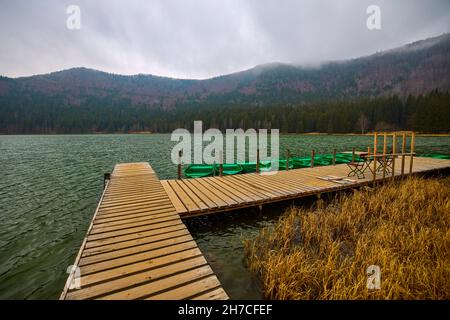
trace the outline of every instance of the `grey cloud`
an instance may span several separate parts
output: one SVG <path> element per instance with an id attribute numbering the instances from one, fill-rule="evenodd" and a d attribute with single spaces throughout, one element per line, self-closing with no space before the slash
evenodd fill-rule
<path id="1" fill-rule="evenodd" d="M 192 78 L 204 78 L 242 70 L 259 64 L 277 61 L 300 64 L 309 64 L 323 61 L 353 58 L 450 31 L 450 0 L 416 0 L 296 0 L 224 0 L 220 1 L 202 0 L 108 0 L 76 0 L 10 1 L 0 0 L 0 74 L 14 77 L 54 71 L 77 66 L 82 66 L 122 74 L 148 73 L 173 77 Z M 382 29 L 378 31 L 369 31 L 366 27 L 366 7 L 371 4 L 377 4 L 381 7 Z M 82 30 L 73 31 L 66 29 L 66 9 L 69 4 L 77 4 L 81 7 Z"/>

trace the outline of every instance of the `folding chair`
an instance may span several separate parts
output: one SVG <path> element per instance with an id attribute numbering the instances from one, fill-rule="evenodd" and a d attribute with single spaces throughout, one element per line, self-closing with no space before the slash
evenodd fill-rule
<path id="1" fill-rule="evenodd" d="M 349 163 L 347 163 L 347 165 L 350 169 L 350 171 L 348 175 L 348 177 L 357 176 L 358 179 L 365 178 L 364 172 L 366 171 L 368 166 L 369 166 L 370 160 L 371 159 L 367 159 L 364 157 L 360 156 L 359 161 L 353 161 Z"/>

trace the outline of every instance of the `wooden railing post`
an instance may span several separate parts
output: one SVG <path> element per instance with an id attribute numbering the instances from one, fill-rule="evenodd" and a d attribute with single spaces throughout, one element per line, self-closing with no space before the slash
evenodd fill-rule
<path id="1" fill-rule="evenodd" d="M 412 174 L 413 166 L 414 153 L 415 145 L 415 134 L 413 131 L 411 135 L 410 151 L 411 155 L 410 156 L 410 164 L 409 173 Z"/>
<path id="2" fill-rule="evenodd" d="M 392 141 L 392 174 L 393 181 L 395 177 L 395 169 L 396 151 L 396 134 L 394 131 Z"/>
<path id="3" fill-rule="evenodd" d="M 374 135 L 374 146 L 373 151 L 374 155 L 373 168 L 373 182 L 377 181 L 376 180 L 377 161 L 377 147 L 378 141 L 377 132 L 375 132 Z"/>
<path id="4" fill-rule="evenodd" d="M 333 149 L 333 155 L 332 164 L 335 165 L 336 163 L 336 149 Z"/>
<path id="5" fill-rule="evenodd" d="M 352 163 L 356 162 L 355 161 L 355 147 L 353 147 L 352 150 Z"/>
<path id="6" fill-rule="evenodd" d="M 387 134 L 385 131 L 384 135 L 383 144 L 383 180 L 385 179 L 386 163 L 386 156 L 385 156 L 387 152 Z"/>
<path id="7" fill-rule="evenodd" d="M 311 168 L 315 167 L 314 166 L 314 160 L 315 154 L 315 150 L 313 149 L 311 153 Z"/>
<path id="8" fill-rule="evenodd" d="M 401 172 L 401 176 L 405 175 L 404 174 L 405 159 L 405 155 L 404 155 L 406 151 L 406 133 L 404 132 L 402 136 L 402 155 Z"/>
<path id="9" fill-rule="evenodd" d="M 182 150 L 180 150 L 178 156 L 178 179 L 181 179 L 182 177 L 182 154 L 183 156 Z"/>
<path id="10" fill-rule="evenodd" d="M 259 173 L 259 167 L 260 157 L 259 148 L 257 149 L 256 166 L 256 173 Z"/>
<path id="11" fill-rule="evenodd" d="M 112 173 L 104 173 L 103 189 L 105 189 L 106 185 L 106 181 L 110 180 L 111 174 Z"/>
<path id="12" fill-rule="evenodd" d="M 290 153 L 289 149 L 287 149 L 286 154 L 286 171 L 290 170 L 289 169 L 289 163 Z"/>
<path id="13" fill-rule="evenodd" d="M 223 176 L 223 154 L 221 150 L 220 152 L 220 156 L 219 154 L 220 158 L 219 172 L 219 176 L 221 177 Z"/>

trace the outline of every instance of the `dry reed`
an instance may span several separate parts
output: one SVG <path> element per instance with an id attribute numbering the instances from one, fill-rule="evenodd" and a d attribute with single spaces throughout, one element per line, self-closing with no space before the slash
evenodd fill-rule
<path id="1" fill-rule="evenodd" d="M 375 189 L 367 188 L 339 198 L 327 205 L 320 201 L 310 210 L 291 208 L 274 227 L 264 228 L 254 240 L 245 241 L 245 248 L 248 265 L 261 278 L 266 298 L 273 299 L 450 299 L 450 177 L 438 179 L 409 178 L 403 181 L 386 184 Z M 381 286 L 379 290 L 368 290 L 367 285 L 367 277 L 366 270 L 369 265 L 378 265 L 381 270 Z"/>

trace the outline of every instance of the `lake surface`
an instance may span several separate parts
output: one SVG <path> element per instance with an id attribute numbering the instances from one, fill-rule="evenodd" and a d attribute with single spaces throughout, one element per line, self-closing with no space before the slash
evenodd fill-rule
<path id="1" fill-rule="evenodd" d="M 73 263 L 90 222 L 103 187 L 103 172 L 111 172 L 116 163 L 148 161 L 161 179 L 176 178 L 177 167 L 170 162 L 170 151 L 174 144 L 168 134 L 152 135 L 69 135 L 39 136 L 0 136 L 0 299 L 58 299 L 67 277 L 66 268 Z M 259 285 L 245 267 L 241 240 L 251 238 L 264 226 L 273 224 L 281 214 L 281 210 L 268 209 L 260 213 L 251 209 L 212 217 L 200 217 L 187 220 L 187 224 L 198 244 L 212 266 L 230 297 L 234 299 L 256 299 L 261 297 Z M 280 137 L 281 150 L 290 149 L 293 155 L 309 155 L 313 148 L 319 153 L 330 153 L 334 147 L 338 151 L 348 151 L 353 147 L 364 151 L 372 142 L 372 137 L 347 135 L 336 136 L 284 135 Z M 450 137 L 416 137 L 416 153 L 450 153 Z"/>

